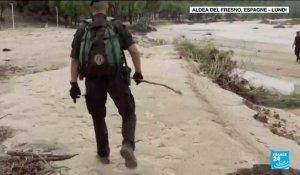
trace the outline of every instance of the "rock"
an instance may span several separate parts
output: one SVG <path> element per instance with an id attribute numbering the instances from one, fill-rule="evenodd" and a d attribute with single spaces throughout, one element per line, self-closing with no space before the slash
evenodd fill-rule
<path id="1" fill-rule="evenodd" d="M 262 113 L 261 111 L 256 114 L 254 116 L 255 119 L 264 123 L 267 123 L 268 121 L 267 115 L 264 113 Z"/>
<path id="2" fill-rule="evenodd" d="M 285 28 L 285 26 L 280 24 L 273 27 L 274 28 Z"/>
<path id="3" fill-rule="evenodd" d="M 12 51 L 10 50 L 12 49 L 5 48 L 1 51 L 6 52 Z"/>
<path id="4" fill-rule="evenodd" d="M 236 173 L 236 175 L 251 175 L 252 173 L 251 174 L 251 169 L 243 168 L 239 169 L 238 169 Z"/>
<path id="5" fill-rule="evenodd" d="M 277 128 L 273 127 L 271 127 L 270 130 L 273 134 L 278 134 L 278 132 Z"/>
<path id="6" fill-rule="evenodd" d="M 281 127 L 281 123 L 279 122 L 277 123 L 273 123 L 272 126 L 275 127 L 279 127 L 280 128 Z"/>
<path id="7" fill-rule="evenodd" d="M 166 147 L 166 145 L 162 143 L 161 143 L 157 146 L 160 147 Z"/>
<path id="8" fill-rule="evenodd" d="M 280 115 L 276 113 L 273 115 L 274 118 L 280 120 Z"/>
<path id="9" fill-rule="evenodd" d="M 258 27 L 254 27 L 251 29 L 260 29 Z"/>
<path id="10" fill-rule="evenodd" d="M 281 119 L 282 122 L 286 123 L 286 120 L 285 119 Z"/>
<path id="11" fill-rule="evenodd" d="M 267 115 L 271 114 L 270 113 L 270 110 L 268 109 L 267 109 L 263 112 Z"/>

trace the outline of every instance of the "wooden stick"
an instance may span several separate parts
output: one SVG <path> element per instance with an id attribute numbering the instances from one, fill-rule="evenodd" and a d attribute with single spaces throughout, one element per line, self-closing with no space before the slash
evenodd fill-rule
<path id="1" fill-rule="evenodd" d="M 176 90 L 173 88 L 167 85 L 160 83 L 153 82 L 146 80 L 142 80 L 140 81 L 148 84 L 149 84 L 161 86 L 171 90 L 177 94 L 182 95 L 182 92 L 178 90 Z"/>
<path id="2" fill-rule="evenodd" d="M 60 161 L 70 159 L 78 155 L 79 154 L 65 155 L 61 155 L 45 154 L 39 154 L 30 152 L 14 151 L 7 151 L 6 154 L 11 156 L 26 157 L 32 157 L 32 159 L 42 160 L 51 161 Z"/>
<path id="3" fill-rule="evenodd" d="M 0 120 L 10 115 L 12 114 L 7 114 L 3 116 L 0 118 Z"/>

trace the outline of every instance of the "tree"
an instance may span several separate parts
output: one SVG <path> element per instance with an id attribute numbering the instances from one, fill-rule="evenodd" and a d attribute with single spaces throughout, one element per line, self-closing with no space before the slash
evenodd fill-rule
<path id="1" fill-rule="evenodd" d="M 111 15 L 119 19 L 126 20 L 127 20 L 132 24 L 135 19 L 136 19 L 143 14 L 146 3 L 146 1 L 133 0 L 131 1 L 112 1 L 110 4 L 110 15 Z"/>
<path id="2" fill-rule="evenodd" d="M 187 2 L 183 1 L 164 1 L 163 3 L 162 1 L 159 11 L 161 16 L 162 15 L 163 17 L 172 18 L 170 19 L 180 20 L 180 16 L 182 15 L 187 16 L 189 14 L 189 10 Z"/>
<path id="3" fill-rule="evenodd" d="M 65 21 L 66 26 L 67 24 L 67 22 L 68 18 L 66 14 L 64 14 L 63 10 L 62 12 L 61 4 L 62 0 L 49 0 L 49 3 L 50 11 L 53 16 L 56 15 L 56 8 L 58 9 L 59 23 L 61 23 L 60 17 L 63 17 Z"/>
<path id="4" fill-rule="evenodd" d="M 144 1 L 140 1 L 134 0 L 136 1 L 131 1 L 127 2 L 128 14 L 128 16 L 130 24 L 132 24 L 134 17 L 135 19 L 141 16 L 144 10 L 144 8 L 146 4 L 146 2 Z"/>
<path id="5" fill-rule="evenodd" d="M 76 27 L 77 23 L 78 25 L 78 21 L 81 16 L 88 17 L 90 13 L 89 10 L 89 2 L 84 0 L 69 0 L 67 1 L 62 1 L 61 4 L 61 9 L 64 14 L 69 18 L 71 23 L 73 26 L 73 21 Z"/>
<path id="6" fill-rule="evenodd" d="M 3 17 L 3 13 L 7 7 L 8 5 L 8 1 L 0 1 L 0 20 L 1 20 L 5 19 Z"/>
<path id="7" fill-rule="evenodd" d="M 161 1 L 157 1 L 153 0 L 154 1 L 150 0 L 147 0 L 146 3 L 144 10 L 145 8 L 145 14 L 152 16 L 153 16 L 153 19 L 156 19 L 157 14 L 158 15 L 161 4 Z"/>

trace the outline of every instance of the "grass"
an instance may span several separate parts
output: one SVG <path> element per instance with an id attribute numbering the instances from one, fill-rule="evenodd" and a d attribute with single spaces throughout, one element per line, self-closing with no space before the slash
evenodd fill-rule
<path id="1" fill-rule="evenodd" d="M 283 108 L 300 108 L 300 94 L 284 95 L 279 94 L 271 92 L 261 87 L 259 88 L 254 88 L 239 77 L 237 76 L 231 77 L 232 70 L 237 67 L 237 62 L 232 60 L 232 57 L 234 53 L 233 51 L 226 51 L 220 50 L 210 41 L 202 41 L 200 45 L 200 43 L 193 42 L 187 39 L 183 36 L 174 39 L 173 44 L 175 47 L 182 55 L 191 59 L 195 62 L 199 64 L 199 70 L 211 78 L 223 88 L 234 92 L 256 104 L 272 107 Z"/>
<path id="2" fill-rule="evenodd" d="M 211 41 L 203 41 L 207 43 L 208 44 L 202 45 L 198 45 L 188 40 L 183 37 L 179 38 L 174 39 L 173 43 L 178 51 L 185 56 L 190 58 L 194 60 L 195 62 L 199 63 L 199 69 L 212 78 L 215 79 L 221 75 L 229 75 L 236 66 L 238 64 L 230 58 L 233 56 L 233 51 L 224 51 L 217 49 Z"/>
<path id="3" fill-rule="evenodd" d="M 0 144 L 5 140 L 8 138 L 12 137 L 13 133 L 13 130 L 7 127 L 0 126 Z M 1 152 L 1 148 L 0 150 Z"/>
<path id="4" fill-rule="evenodd" d="M 256 90 L 255 95 L 260 99 L 260 103 L 263 105 L 271 107 L 282 108 L 282 109 L 293 108 L 299 108 L 300 106 L 300 94 L 282 95 L 277 93 L 273 93 L 261 88 L 262 89 Z"/>
<path id="5" fill-rule="evenodd" d="M 158 39 L 154 41 L 153 45 L 158 46 L 163 45 L 167 45 L 168 43 L 166 40 L 162 39 Z"/>

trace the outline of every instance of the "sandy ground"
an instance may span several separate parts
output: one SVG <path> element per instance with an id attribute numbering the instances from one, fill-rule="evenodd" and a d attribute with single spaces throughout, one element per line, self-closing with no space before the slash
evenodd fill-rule
<path id="1" fill-rule="evenodd" d="M 0 120 L 0 125 L 15 129 L 15 136 L 3 142 L 5 150 L 15 149 L 49 151 L 57 153 L 79 153 L 79 155 L 69 160 L 57 163 L 57 165 L 72 168 L 66 174 L 73 175 L 92 174 L 115 175 L 123 174 L 136 175 L 151 175 L 155 174 L 164 175 L 193 175 L 197 174 L 218 175 L 234 172 L 239 168 L 250 167 L 254 164 L 268 164 L 270 150 L 289 150 L 291 154 L 291 166 L 300 169 L 299 145 L 295 142 L 273 134 L 261 123 L 252 118 L 255 112 L 244 105 L 240 97 L 230 92 L 221 89 L 207 78 L 194 74 L 192 66 L 186 61 L 179 58 L 172 45 L 159 46 L 147 48 L 140 47 L 143 57 L 143 65 L 144 75 L 146 79 L 169 84 L 183 92 L 183 96 L 179 96 L 163 88 L 144 84 L 138 86 L 132 85 L 132 90 L 136 100 L 138 121 L 137 120 L 136 142 L 137 146 L 136 155 L 140 166 L 135 170 L 127 170 L 119 154 L 121 139 L 121 119 L 111 100 L 108 101 L 107 123 L 109 128 L 112 165 L 102 166 L 96 157 L 94 134 L 92 122 L 86 109 L 84 100 L 80 99 L 77 104 L 73 104 L 69 96 L 69 53 L 72 36 L 75 31 L 70 29 L 61 29 L 49 28 L 47 29 L 28 29 L 13 31 L 0 31 L 0 38 L 6 42 L 0 42 L 0 48 L 12 48 L 12 52 L 0 52 L 0 64 L 11 65 L 23 68 L 26 74 L 13 78 L 9 83 L 1 84 L 0 88 L 6 87 L 0 98 L 0 115 L 10 114 L 10 116 Z M 298 117 L 292 114 L 287 115 L 293 122 L 298 121 Z M 154 34 L 164 35 L 164 27 Z M 285 62 L 286 65 L 293 64 L 292 60 Z M 83 82 L 79 82 L 83 92 L 84 92 Z M 177 30 L 181 30 L 180 25 Z"/>

